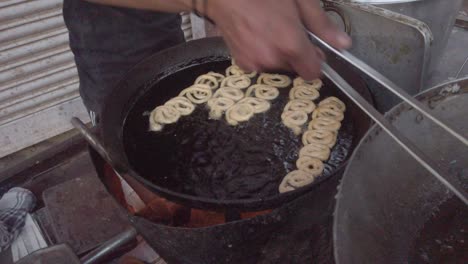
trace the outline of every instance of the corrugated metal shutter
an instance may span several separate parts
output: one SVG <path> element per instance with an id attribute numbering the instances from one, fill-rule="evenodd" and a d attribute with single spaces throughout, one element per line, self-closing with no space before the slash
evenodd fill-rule
<path id="1" fill-rule="evenodd" d="M 62 0 L 44 0 L 36 1 L 14 0 L 2 0 L 0 4 L 0 157 L 1 157 L 71 129 L 70 118 L 75 115 L 88 122 L 88 118 L 79 96 L 78 89 L 79 82 L 72 54 L 68 45 L 68 34 L 62 18 Z"/>
<path id="2" fill-rule="evenodd" d="M 85 121 L 90 121 L 83 105 L 78 92 L 79 81 L 72 54 L 68 44 L 68 34 L 62 16 L 62 0 L 0 0 L 0 157 L 4 156 L 64 132 L 72 128 L 69 121 L 74 115 Z M 182 13 L 182 27 L 187 41 L 192 39 L 192 28 L 190 20 L 190 13 Z"/>

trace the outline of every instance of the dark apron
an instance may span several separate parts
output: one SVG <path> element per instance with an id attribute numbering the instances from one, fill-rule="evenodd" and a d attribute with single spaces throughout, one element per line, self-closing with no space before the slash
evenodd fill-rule
<path id="1" fill-rule="evenodd" d="M 130 68 L 146 57 L 159 51 L 178 44 L 184 41 L 180 15 L 113 7 L 95 4 L 82 0 L 64 0 L 63 11 L 64 20 L 69 31 L 70 46 L 74 54 L 80 81 L 80 94 L 88 110 L 94 112 L 98 118 L 105 99 L 110 94 L 113 87 L 124 75 Z"/>

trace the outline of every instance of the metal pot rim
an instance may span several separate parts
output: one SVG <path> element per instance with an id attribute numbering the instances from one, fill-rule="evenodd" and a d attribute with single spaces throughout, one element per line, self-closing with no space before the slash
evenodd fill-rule
<path id="1" fill-rule="evenodd" d="M 341 198 L 342 192 L 342 185 L 346 178 L 348 174 L 353 161 L 358 152 L 362 145 L 367 144 L 367 140 L 369 136 L 375 134 L 376 130 L 381 128 L 375 123 L 365 134 L 357 145 L 349 159 L 341 181 L 338 187 L 338 192 L 336 196 L 336 202 L 334 211 L 333 216 L 334 216 L 333 221 L 333 251 L 335 262 L 339 264 L 338 251 L 335 243 L 338 239 L 337 235 L 338 219 L 338 213 L 343 210 L 340 205 L 342 200 Z M 418 99 L 430 98 L 431 96 L 440 95 L 444 88 L 453 87 L 458 84 L 463 83 L 468 86 L 468 76 L 454 80 L 450 80 L 440 84 L 434 86 L 414 96 Z M 395 114 L 400 111 L 404 107 L 408 107 L 408 105 L 404 102 L 396 105 L 388 111 L 384 116 L 390 118 Z"/>

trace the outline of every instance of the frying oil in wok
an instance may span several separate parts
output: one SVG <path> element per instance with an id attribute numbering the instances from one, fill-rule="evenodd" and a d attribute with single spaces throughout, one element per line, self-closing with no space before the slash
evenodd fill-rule
<path id="1" fill-rule="evenodd" d="M 149 86 L 149 91 L 138 100 L 126 120 L 124 130 L 124 142 L 128 159 L 134 170 L 148 180 L 159 186 L 181 193 L 210 198 L 225 199 L 260 198 L 278 194 L 278 186 L 284 176 L 294 169 L 299 150 L 302 146 L 301 139 L 293 134 L 289 129 L 283 126 L 280 117 L 288 98 L 289 88 L 280 89 L 281 96 L 273 102 L 270 110 L 263 114 L 257 114 L 250 120 L 235 127 L 229 126 L 224 119 L 210 121 L 205 104 L 200 106 L 189 116 L 183 117 L 175 124 L 166 126 L 163 131 L 157 133 L 148 131 L 148 114 L 152 109 L 178 94 L 183 89 L 191 85 L 196 77 L 209 71 L 223 72 L 229 61 L 206 63 L 174 73 Z M 337 143 L 332 151 L 330 160 L 326 162 L 322 179 L 330 175 L 341 166 L 350 153 L 353 141 L 353 125 L 349 118 L 344 119 Z M 331 92 L 331 84 L 325 80 L 321 99 L 336 93 L 335 87 Z"/>

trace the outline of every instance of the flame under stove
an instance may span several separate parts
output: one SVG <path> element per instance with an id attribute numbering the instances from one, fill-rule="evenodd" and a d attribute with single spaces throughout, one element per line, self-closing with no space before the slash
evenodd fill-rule
<path id="1" fill-rule="evenodd" d="M 122 206 L 130 213 L 144 218 L 155 223 L 174 227 L 197 228 L 213 226 L 223 224 L 235 220 L 248 219 L 271 212 L 271 210 L 266 210 L 254 212 L 244 212 L 234 216 L 226 215 L 225 213 L 198 209 L 191 208 L 167 200 L 154 194 L 154 199 L 148 203 L 144 209 L 137 211 L 130 205 L 127 202 L 118 176 L 110 165 L 105 162 L 102 166 L 102 178 L 110 193 L 118 202 Z"/>

